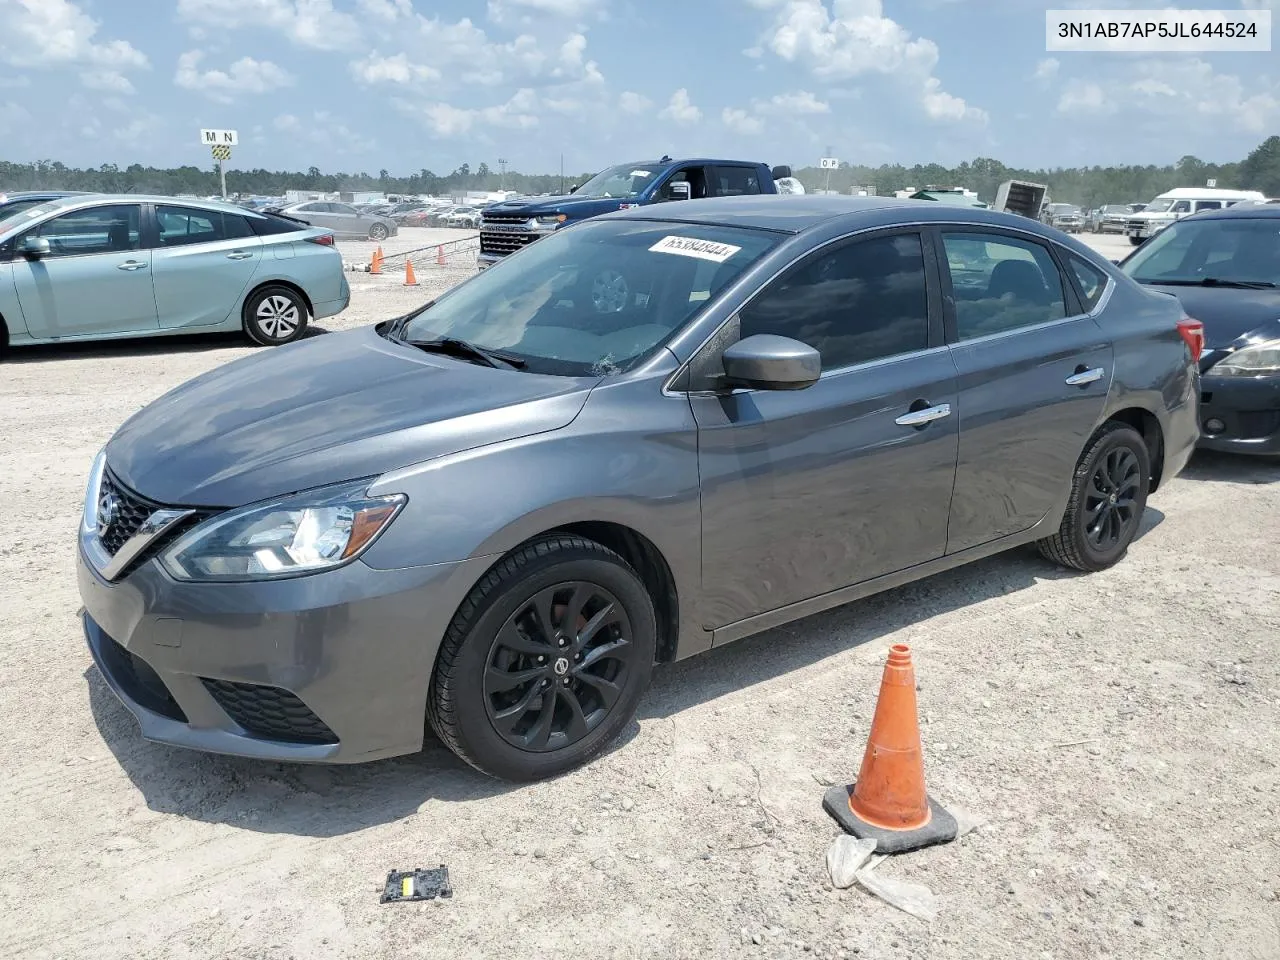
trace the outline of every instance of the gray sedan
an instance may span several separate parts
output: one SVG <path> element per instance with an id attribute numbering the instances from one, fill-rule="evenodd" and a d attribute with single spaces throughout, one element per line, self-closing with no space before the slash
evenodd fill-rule
<path id="1" fill-rule="evenodd" d="M 367 239 L 379 242 L 398 233 L 398 224 L 390 217 L 373 214 L 363 214 L 350 204 L 325 201 L 305 201 L 272 209 L 276 212 L 301 220 L 313 226 L 331 230 L 337 239 Z"/>
<path id="2" fill-rule="evenodd" d="M 180 387 L 132 416 L 92 464 L 77 554 L 84 627 L 94 661 L 152 741 L 279 761 L 357 762 L 419 750 L 427 724 L 463 759 L 488 774 L 521 781 L 557 775 L 596 756 L 631 720 L 655 666 L 1025 543 L 1066 567 L 1095 572 L 1119 562 L 1139 529 L 1148 494 L 1180 472 L 1197 442 L 1199 327 L 1170 296 L 1146 290 L 1074 239 L 1014 214 L 890 199 L 796 196 L 705 199 L 611 213 L 555 233 L 400 318 L 227 364 Z"/>

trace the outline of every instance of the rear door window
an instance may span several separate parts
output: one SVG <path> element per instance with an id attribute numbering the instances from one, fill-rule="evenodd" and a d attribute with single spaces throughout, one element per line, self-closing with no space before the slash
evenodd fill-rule
<path id="1" fill-rule="evenodd" d="M 1063 279 L 1049 251 L 1040 244 L 1003 234 L 944 232 L 943 242 L 955 306 L 956 336 L 961 341 L 1037 325 L 1066 317 L 1066 305 Z"/>

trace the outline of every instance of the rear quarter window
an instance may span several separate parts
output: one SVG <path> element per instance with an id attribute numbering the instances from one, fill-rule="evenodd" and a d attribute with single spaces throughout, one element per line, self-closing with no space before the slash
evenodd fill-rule
<path id="1" fill-rule="evenodd" d="M 1076 282 L 1082 305 L 1085 312 L 1090 312 L 1096 306 L 1105 290 L 1107 280 L 1107 276 L 1097 268 L 1076 256 L 1068 256 L 1070 271 Z"/>
<path id="2" fill-rule="evenodd" d="M 308 225 L 269 214 L 245 217 L 254 234 L 260 237 L 295 232 L 308 229 Z"/>

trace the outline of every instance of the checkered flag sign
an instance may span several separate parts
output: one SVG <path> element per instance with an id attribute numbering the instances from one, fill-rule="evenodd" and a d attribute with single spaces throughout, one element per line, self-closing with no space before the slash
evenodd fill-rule
<path id="1" fill-rule="evenodd" d="M 213 159 L 220 161 L 225 161 L 230 159 L 231 155 L 231 147 L 227 145 L 215 145 L 211 147 Z"/>

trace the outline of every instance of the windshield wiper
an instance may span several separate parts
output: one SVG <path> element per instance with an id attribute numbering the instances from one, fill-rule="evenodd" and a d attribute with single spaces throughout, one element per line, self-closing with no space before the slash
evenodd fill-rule
<path id="1" fill-rule="evenodd" d="M 402 342 L 428 352 L 435 352 L 480 362 L 487 366 L 504 369 L 522 369 L 528 365 L 523 359 L 486 349 L 462 339 L 450 337 L 440 337 L 435 339 L 423 340 L 408 339 Z"/>
<path id="2" fill-rule="evenodd" d="M 1277 284 L 1270 281 L 1236 280 L 1209 277 L 1197 280 L 1187 279 L 1175 279 L 1143 278 L 1140 282 L 1151 284 L 1182 286 L 1196 286 L 1253 289 L 1266 289 L 1275 288 Z"/>

